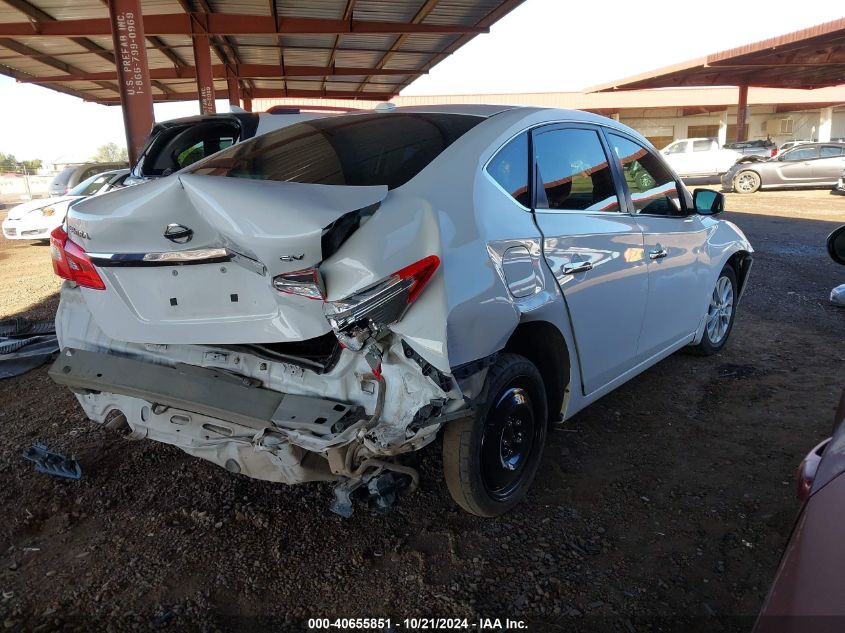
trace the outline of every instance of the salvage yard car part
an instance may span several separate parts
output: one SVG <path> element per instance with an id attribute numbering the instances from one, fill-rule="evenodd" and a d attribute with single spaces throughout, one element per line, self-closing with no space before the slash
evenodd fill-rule
<path id="1" fill-rule="evenodd" d="M 161 441 L 249 477 L 292 484 L 310 481 L 336 481 L 334 511 L 349 516 L 356 496 L 385 511 L 405 486 L 416 487 L 418 473 L 401 462 L 402 455 L 424 448 L 442 432 L 445 480 L 453 498 L 466 510 L 482 516 L 501 515 L 524 497 L 539 466 L 549 422 L 565 419 L 668 355 L 688 346 L 702 354 L 716 353 L 726 345 L 751 265 L 751 246 L 736 225 L 715 218 L 725 203 L 720 193 L 699 188 L 693 197 L 645 138 L 617 122 L 584 112 L 499 106 L 439 106 L 347 115 L 299 123 L 237 144 L 171 176 L 75 205 L 52 239 L 53 268 L 65 279 L 56 323 L 62 350 L 49 375 L 73 390 L 89 418 L 99 422 L 120 411 L 136 436 Z"/>
<path id="2" fill-rule="evenodd" d="M 37 442 L 23 453 L 23 457 L 35 464 L 36 471 L 53 476 L 77 480 L 81 478 L 82 472 L 81 467 L 75 459 L 49 450 L 46 444 L 41 442 Z"/>
<path id="3" fill-rule="evenodd" d="M 10 378 L 21 375 L 51 360 L 58 351 L 59 347 L 55 331 L 55 324 L 51 321 L 39 321 L 35 322 L 22 317 L 15 317 L 0 321 L 0 379 Z"/>

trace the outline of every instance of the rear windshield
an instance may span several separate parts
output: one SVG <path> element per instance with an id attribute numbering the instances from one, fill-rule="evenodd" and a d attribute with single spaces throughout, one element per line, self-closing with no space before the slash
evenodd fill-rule
<path id="1" fill-rule="evenodd" d="M 264 180 L 317 184 L 358 186 L 385 185 L 392 189 L 405 184 L 423 169 L 451 144 L 485 118 L 476 116 L 435 113 L 385 113 L 335 117 L 313 120 L 273 131 L 236 145 L 197 165 L 190 173 Z"/>
<path id="2" fill-rule="evenodd" d="M 57 175 L 56 175 L 50 185 L 67 185 L 72 175 L 80 166 L 74 166 L 72 167 L 68 167 L 63 170 Z"/>

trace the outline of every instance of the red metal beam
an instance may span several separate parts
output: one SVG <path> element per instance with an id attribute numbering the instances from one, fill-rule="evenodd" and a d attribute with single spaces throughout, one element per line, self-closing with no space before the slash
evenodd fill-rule
<path id="1" fill-rule="evenodd" d="M 164 14 L 144 16 L 143 21 L 144 32 L 148 35 L 192 35 L 196 30 L 191 28 L 192 21 L 198 22 L 209 35 L 346 34 L 446 34 L 473 35 L 490 32 L 488 26 L 476 26 L 433 24 L 419 24 L 395 22 L 324 19 L 262 16 L 214 13 L 194 13 L 190 14 Z M 0 37 L 82 37 L 111 35 L 109 19 L 92 19 L 40 21 L 17 23 L 0 23 Z"/>
<path id="2" fill-rule="evenodd" d="M 141 10 L 141 0 L 109 0 L 109 10 L 112 36 L 119 77 L 118 85 L 123 114 L 128 151 L 130 163 L 134 163 L 139 156 L 154 121 L 152 88 L 150 80 L 144 40 L 143 20 Z"/>
<path id="3" fill-rule="evenodd" d="M 240 107 L 239 85 L 238 78 L 227 66 L 226 70 L 227 80 L 227 88 L 230 105 Z"/>
<path id="4" fill-rule="evenodd" d="M 372 100 L 383 101 L 394 97 L 395 93 L 321 90 L 297 90 L 289 89 L 286 95 L 283 89 L 271 89 L 255 88 L 244 94 L 243 98 L 245 103 L 255 98 L 267 99 L 288 97 L 301 98 L 326 98 Z M 196 100 L 199 96 L 197 92 L 180 92 L 154 96 L 155 102 Z M 89 97 L 89 100 L 105 104 L 118 104 L 118 100 L 114 98 L 105 98 Z"/>
<path id="5" fill-rule="evenodd" d="M 211 49 L 208 35 L 202 34 L 198 34 L 193 36 L 193 44 L 194 58 L 196 66 L 196 74 L 197 92 L 199 96 L 200 108 L 200 114 L 212 114 L 216 113 L 215 100 L 214 79 L 212 71 L 211 56 Z"/>
<path id="6" fill-rule="evenodd" d="M 433 11 L 439 0 L 426 0 L 422 6 L 410 21 L 414 24 L 419 24 Z M 400 49 L 407 40 L 410 35 L 406 33 L 400 35 L 394 39 L 391 49 Z M 392 50 L 384 54 L 376 65 L 377 70 L 383 68 L 393 54 Z M 358 88 L 361 89 L 370 81 L 372 75 L 368 75 L 359 85 Z"/>
<path id="7" fill-rule="evenodd" d="M 746 140 L 747 136 L 747 128 L 746 124 L 747 114 L 748 85 L 740 85 L 738 92 L 738 100 L 736 120 L 736 141 L 738 142 Z"/>
<path id="8" fill-rule="evenodd" d="M 34 21 L 51 21 L 54 19 L 50 14 L 26 1 L 27 0 L 1 0 L 6 4 L 19 11 Z M 114 55 L 110 52 L 89 39 L 81 37 L 76 37 L 69 39 L 81 47 L 87 52 L 93 53 L 105 59 L 111 64 L 115 63 Z M 30 47 L 24 47 L 29 51 L 36 53 L 43 62 L 57 69 L 65 64 L 51 55 L 41 56 L 40 51 L 36 51 Z M 101 87 L 117 91 L 117 86 L 107 83 L 98 83 Z M 6 47 L 12 49 L 11 45 Z"/>
<path id="9" fill-rule="evenodd" d="M 269 78 L 339 76 L 360 76 L 371 75 L 402 76 L 418 74 L 414 71 L 405 69 L 382 69 L 328 66 L 287 66 L 283 69 L 274 64 L 236 64 L 233 69 L 223 64 L 212 64 L 212 76 L 217 79 L 226 79 L 229 71 L 241 78 Z M 81 72 L 68 75 L 58 75 L 27 78 L 26 83 L 48 83 L 82 81 L 113 80 L 117 79 L 117 72 L 107 71 L 92 73 Z M 175 68 L 149 69 L 151 79 L 159 80 L 196 78 L 196 68 L 192 66 L 183 66 Z"/>

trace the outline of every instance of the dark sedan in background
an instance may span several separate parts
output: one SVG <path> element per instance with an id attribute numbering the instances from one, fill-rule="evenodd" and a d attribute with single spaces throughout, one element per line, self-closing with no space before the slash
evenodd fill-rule
<path id="1" fill-rule="evenodd" d="M 725 173 L 721 179 L 723 190 L 730 192 L 745 193 L 753 193 L 761 189 L 772 188 L 807 187 L 831 188 L 836 185 L 845 165 L 845 143 L 837 142 L 826 142 L 822 143 L 809 143 L 798 145 L 767 160 L 752 162 L 738 162 Z"/>

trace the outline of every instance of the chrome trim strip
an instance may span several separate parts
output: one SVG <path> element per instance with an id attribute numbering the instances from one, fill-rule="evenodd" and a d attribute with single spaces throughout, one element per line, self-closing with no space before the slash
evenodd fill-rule
<path id="1" fill-rule="evenodd" d="M 236 254 L 228 249 L 220 247 L 211 247 L 177 251 L 142 253 L 87 253 L 88 257 L 94 265 L 103 267 L 156 266 L 190 265 L 231 261 Z"/>

